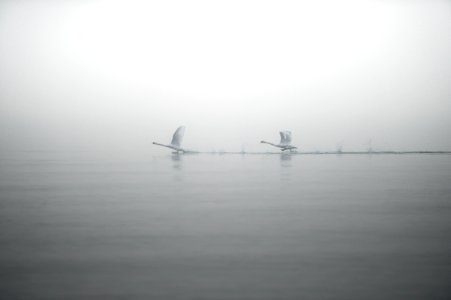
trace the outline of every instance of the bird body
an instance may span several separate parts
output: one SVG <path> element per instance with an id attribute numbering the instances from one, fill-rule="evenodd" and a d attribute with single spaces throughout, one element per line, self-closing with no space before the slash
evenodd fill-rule
<path id="1" fill-rule="evenodd" d="M 153 144 L 169 148 L 174 150 L 177 152 L 185 152 L 185 151 L 181 146 L 184 135 L 185 129 L 184 125 L 177 128 L 177 129 L 174 133 L 170 144 L 169 145 L 157 143 L 158 142 L 153 142 Z"/>
<path id="2" fill-rule="evenodd" d="M 265 141 L 261 141 L 261 143 L 263 143 L 268 144 L 281 149 L 281 151 L 289 150 L 292 151 L 295 149 L 297 149 L 297 147 L 291 145 L 291 132 L 289 131 L 280 131 L 280 135 L 281 139 L 279 144 L 276 144 Z"/>

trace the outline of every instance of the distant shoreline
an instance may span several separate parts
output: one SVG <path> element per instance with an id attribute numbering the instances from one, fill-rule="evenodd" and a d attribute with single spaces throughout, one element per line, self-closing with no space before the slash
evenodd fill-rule
<path id="1" fill-rule="evenodd" d="M 280 154 L 303 155 L 367 155 L 396 154 L 451 154 L 451 151 L 340 151 L 342 152 L 336 151 L 323 151 L 291 152 L 233 152 L 225 151 L 219 152 L 221 151 L 215 152 L 191 151 L 187 151 L 183 154 L 217 154 L 221 155 L 226 154 L 242 154 L 240 155 L 249 154 L 257 155 L 268 154 Z"/>

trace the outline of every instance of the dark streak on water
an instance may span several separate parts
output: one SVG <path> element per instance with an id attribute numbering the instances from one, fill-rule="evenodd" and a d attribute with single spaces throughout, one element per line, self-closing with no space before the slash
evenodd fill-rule
<path id="1" fill-rule="evenodd" d="M 156 156 L 138 161 L 89 160 L 71 157 L 0 160 L 0 295 L 2 299 L 427 299 L 451 299 L 451 155 L 348 155 L 344 156 L 236 155 L 207 155 Z"/>

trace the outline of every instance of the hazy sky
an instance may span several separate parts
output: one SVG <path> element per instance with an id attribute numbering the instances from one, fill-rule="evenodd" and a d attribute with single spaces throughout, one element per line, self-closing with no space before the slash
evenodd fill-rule
<path id="1" fill-rule="evenodd" d="M 0 1 L 0 150 L 71 150 L 132 151 L 160 153 L 169 151 L 152 145 L 151 141 L 168 142 L 178 125 L 187 126 L 184 144 L 187 148 L 238 150 L 245 144 L 248 150 L 268 150 L 268 146 L 258 144 L 261 139 L 278 141 L 278 130 L 287 129 L 293 131 L 293 143 L 303 150 L 334 150 L 340 142 L 345 150 L 367 149 L 370 138 L 374 149 L 414 150 L 429 149 L 451 149 L 451 1 L 312 1 Z"/>

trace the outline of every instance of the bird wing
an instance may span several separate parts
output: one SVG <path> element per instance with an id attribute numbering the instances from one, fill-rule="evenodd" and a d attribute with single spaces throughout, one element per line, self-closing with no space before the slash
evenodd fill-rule
<path id="1" fill-rule="evenodd" d="M 182 142 L 185 130 L 185 128 L 184 126 L 180 126 L 175 132 L 173 135 L 172 142 L 171 140 L 171 145 L 178 147 L 180 147 Z"/>
<path id="2" fill-rule="evenodd" d="M 289 131 L 281 131 L 280 134 L 281 138 L 280 143 L 282 145 L 289 145 L 291 142 L 291 132 Z"/>

